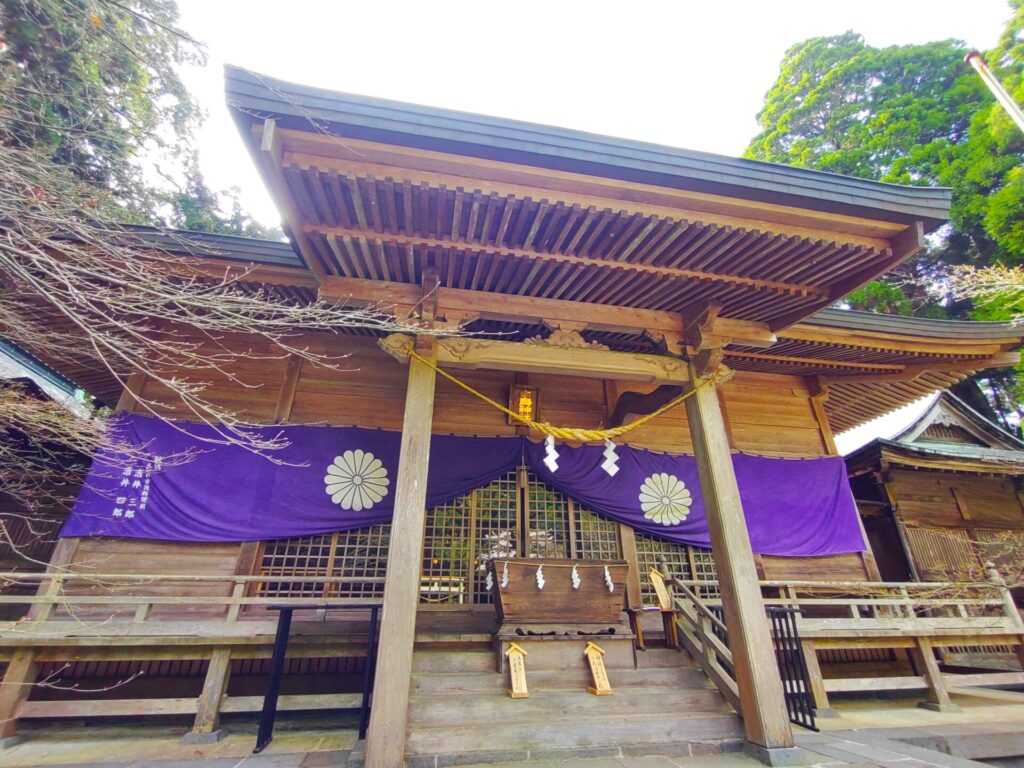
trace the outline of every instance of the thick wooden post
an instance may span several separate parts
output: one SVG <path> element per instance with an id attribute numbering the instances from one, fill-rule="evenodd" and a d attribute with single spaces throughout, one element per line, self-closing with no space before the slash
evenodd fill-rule
<path id="1" fill-rule="evenodd" d="M 783 753 L 774 751 L 793 747 L 794 741 L 786 710 L 782 682 L 778 669 L 733 465 L 731 452 L 715 384 L 709 382 L 685 401 L 718 578 L 724 606 L 729 642 L 740 699 L 746 737 L 756 756 L 768 763 L 785 760 Z M 693 387 L 700 383 L 692 362 L 690 367 Z"/>
<path id="2" fill-rule="evenodd" d="M 371 719 L 366 741 L 365 768 L 398 768 L 403 764 L 417 608 L 419 600 L 422 559 L 422 542 L 425 525 L 426 488 L 435 388 L 435 370 L 411 357 L 398 471 L 395 485 L 394 514 L 391 528 L 378 655 L 379 662 L 373 693 Z M 429 340 L 429 350 L 417 349 L 422 356 L 432 358 L 436 355 L 433 341 Z"/>
<path id="3" fill-rule="evenodd" d="M 227 735 L 218 729 L 221 705 L 227 688 L 231 670 L 231 648 L 217 648 L 212 651 L 203 688 L 198 700 L 197 713 L 192 730 L 181 739 L 182 743 L 191 744 L 215 742 Z"/>
<path id="4" fill-rule="evenodd" d="M 960 707 L 952 703 L 950 698 L 930 640 L 923 637 L 916 637 L 915 646 L 910 650 L 917 672 L 923 676 L 928 687 L 925 702 L 919 702 L 918 706 L 924 708 L 942 712 L 953 712 L 960 711 Z"/>
<path id="5" fill-rule="evenodd" d="M 21 739 L 16 735 L 17 723 L 17 712 L 21 703 L 27 699 L 36 680 L 38 669 L 34 649 L 23 648 L 15 651 L 9 663 L 5 674 L 0 684 L 0 749 L 17 744 Z"/>

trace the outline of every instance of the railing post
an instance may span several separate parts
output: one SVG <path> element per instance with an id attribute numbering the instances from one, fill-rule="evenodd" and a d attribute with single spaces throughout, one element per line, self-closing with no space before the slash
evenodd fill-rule
<path id="1" fill-rule="evenodd" d="M 246 583 L 244 579 L 236 579 L 233 587 L 231 596 L 234 602 L 230 604 L 227 611 L 226 620 L 230 622 L 234 622 L 238 620 L 242 607 L 241 603 L 237 601 L 244 597 L 246 587 Z"/>
<path id="2" fill-rule="evenodd" d="M 1024 670 L 1024 620 L 1013 599 L 1012 594 L 1005 581 L 993 562 L 988 561 L 984 564 L 988 579 L 999 591 L 1005 614 L 1012 624 L 1023 630 L 1015 649 L 1020 665 Z"/>

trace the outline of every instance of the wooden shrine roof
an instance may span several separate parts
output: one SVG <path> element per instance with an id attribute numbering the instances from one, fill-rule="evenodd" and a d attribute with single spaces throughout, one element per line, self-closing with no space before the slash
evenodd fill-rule
<path id="1" fill-rule="evenodd" d="M 419 285 L 425 269 L 438 269 L 444 288 L 684 313 L 713 304 L 723 317 L 762 323 L 774 331 L 805 318 L 906 259 L 923 246 L 923 234 L 942 224 L 948 212 L 948 190 L 890 185 L 808 170 L 693 152 L 512 121 L 360 97 L 290 84 L 240 69 L 227 68 L 227 101 L 303 260 L 329 295 L 343 279 L 357 279 Z"/>
<path id="2" fill-rule="evenodd" d="M 718 193 L 772 203 L 781 203 L 858 216 L 872 216 L 905 223 L 924 221 L 928 232 L 946 222 L 951 194 L 946 188 L 896 185 L 799 168 L 598 135 L 586 132 L 349 94 L 287 82 L 238 67 L 225 67 L 227 101 L 241 121 L 250 124 L 269 116 L 279 118 L 282 126 L 308 131 L 311 118 L 322 131 L 354 138 L 460 154 L 675 188 Z"/>
<path id="3" fill-rule="evenodd" d="M 877 438 L 846 456 L 848 470 L 854 475 L 889 466 L 989 474 L 1024 474 L 1024 441 L 997 425 L 950 392 L 944 391 L 912 422 L 891 438 Z"/>

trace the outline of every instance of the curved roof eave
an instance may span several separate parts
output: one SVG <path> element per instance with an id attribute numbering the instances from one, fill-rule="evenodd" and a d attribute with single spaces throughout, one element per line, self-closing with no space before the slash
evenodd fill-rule
<path id="1" fill-rule="evenodd" d="M 229 65 L 225 67 L 226 99 L 241 127 L 266 118 L 277 118 L 282 126 L 305 130 L 327 129 L 348 137 L 622 180 L 906 224 L 921 221 L 928 232 L 944 224 L 949 215 L 950 191 L 945 188 L 895 185 L 790 166 L 736 158 L 554 127 L 338 92 L 291 83 Z"/>

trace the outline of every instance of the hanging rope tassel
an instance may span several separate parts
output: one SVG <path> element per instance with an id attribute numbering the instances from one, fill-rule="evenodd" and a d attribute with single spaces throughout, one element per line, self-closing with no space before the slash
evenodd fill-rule
<path id="1" fill-rule="evenodd" d="M 446 379 L 515 420 L 550 437 L 568 441 L 585 442 L 604 442 L 623 435 L 649 422 L 677 406 L 713 381 L 713 378 L 704 379 L 689 391 L 649 414 L 642 416 L 630 424 L 608 429 L 592 429 L 561 427 L 554 426 L 545 422 L 538 422 L 521 416 L 456 378 L 416 352 L 411 346 L 407 349 L 409 356 L 429 367 Z"/>

